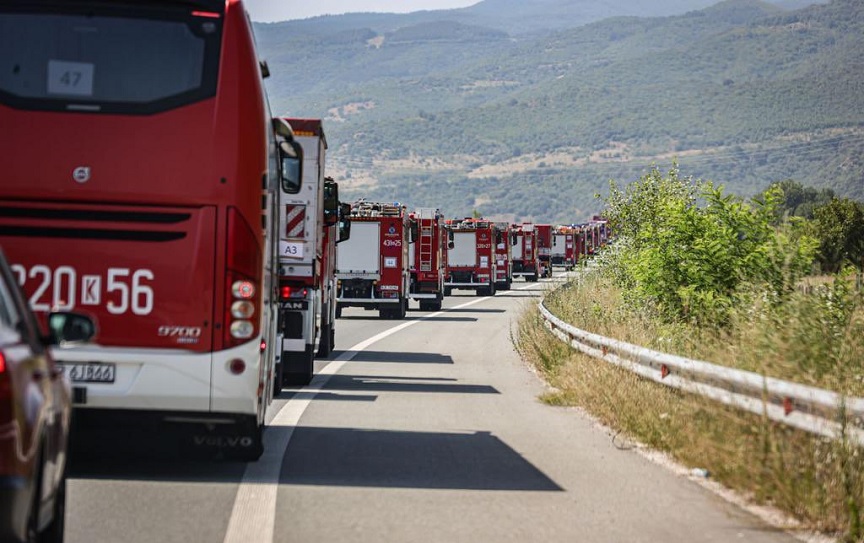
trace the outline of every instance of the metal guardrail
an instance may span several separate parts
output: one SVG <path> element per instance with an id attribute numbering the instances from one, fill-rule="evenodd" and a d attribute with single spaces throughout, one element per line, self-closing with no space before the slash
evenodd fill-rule
<path id="1" fill-rule="evenodd" d="M 767 417 L 772 420 L 810 433 L 835 439 L 844 439 L 864 447 L 864 398 L 844 396 L 835 392 L 764 376 L 757 373 L 730 368 L 655 351 L 581 330 L 564 322 L 550 312 L 541 301 L 539 308 L 547 327 L 560 339 L 581 352 L 623 368 L 653 381 Z"/>

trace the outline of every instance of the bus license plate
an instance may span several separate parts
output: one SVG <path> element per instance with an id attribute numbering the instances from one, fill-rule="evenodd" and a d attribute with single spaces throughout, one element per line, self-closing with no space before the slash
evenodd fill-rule
<path id="1" fill-rule="evenodd" d="M 89 363 L 58 363 L 64 374 L 69 378 L 72 383 L 115 383 L 116 367 L 114 363 L 99 363 L 91 362 Z"/>

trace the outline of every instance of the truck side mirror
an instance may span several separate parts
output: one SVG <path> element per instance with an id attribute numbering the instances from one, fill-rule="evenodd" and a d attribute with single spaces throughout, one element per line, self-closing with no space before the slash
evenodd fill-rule
<path id="1" fill-rule="evenodd" d="M 518 238 L 517 234 L 515 233 L 511 233 L 510 238 L 510 242 L 511 246 L 515 246 L 517 244 Z"/>
<path id="2" fill-rule="evenodd" d="M 351 206 L 347 203 L 341 203 L 339 206 L 339 234 L 337 244 L 347 240 L 350 238 L 351 221 L 350 218 Z"/>
<path id="3" fill-rule="evenodd" d="M 333 179 L 328 177 L 325 181 L 323 192 L 324 192 L 323 204 L 324 214 L 324 222 L 326 226 L 333 226 L 339 222 L 339 214 L 338 185 Z"/>

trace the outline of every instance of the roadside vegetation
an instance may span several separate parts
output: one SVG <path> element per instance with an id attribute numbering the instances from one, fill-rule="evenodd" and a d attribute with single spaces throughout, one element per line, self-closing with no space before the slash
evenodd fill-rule
<path id="1" fill-rule="evenodd" d="M 612 183 L 606 213 L 617 239 L 579 279 L 549 294 L 544 303 L 553 313 L 576 327 L 650 348 L 840 392 L 846 395 L 864 397 L 864 294 L 861 290 L 861 268 L 864 263 L 864 205 L 821 191 L 808 191 L 792 180 L 774 184 L 749 202 L 726 194 L 713 184 L 685 178 L 675 168 L 665 173 L 655 169 L 622 191 Z M 847 541 L 864 541 L 861 516 L 864 505 L 864 452 L 846 441 L 815 437 L 757 416 L 656 384 L 576 352 L 546 331 L 538 312 L 532 308 L 523 315 L 517 347 L 555 389 L 543 399 L 551 404 L 583 407 L 607 425 L 651 447 L 668 452 L 685 465 L 707 469 L 712 478 L 751 497 L 754 502 L 776 506 L 800 521 L 798 527 L 838 534 Z"/>

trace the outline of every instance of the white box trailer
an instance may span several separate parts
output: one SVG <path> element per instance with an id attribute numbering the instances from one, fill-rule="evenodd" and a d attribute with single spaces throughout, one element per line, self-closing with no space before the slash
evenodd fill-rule
<path id="1" fill-rule="evenodd" d="M 453 248 L 448 249 L 447 263 L 451 266 L 475 266 L 477 263 L 477 240 L 475 231 L 468 232 L 453 232 Z"/>
<path id="2" fill-rule="evenodd" d="M 380 237 L 380 222 L 361 222 L 352 222 L 350 238 L 339 245 L 337 256 L 336 275 L 338 279 L 355 278 L 362 277 L 376 280 L 380 278 L 380 250 L 381 246 Z"/>

